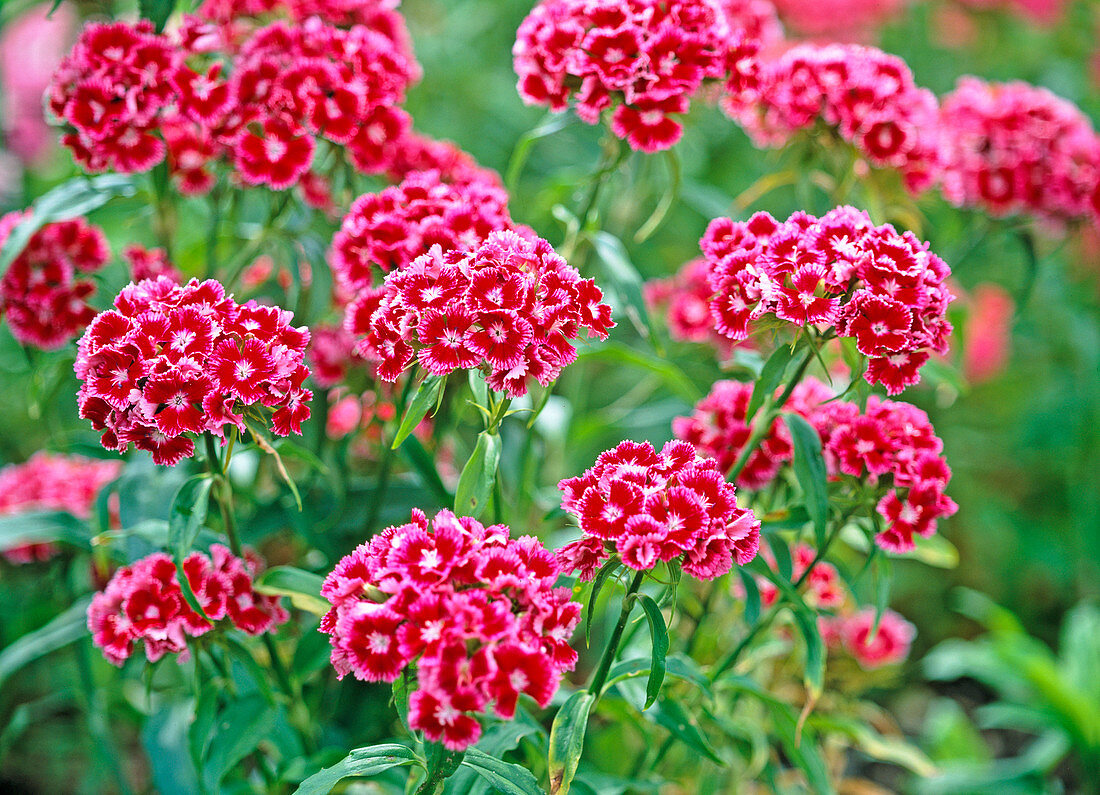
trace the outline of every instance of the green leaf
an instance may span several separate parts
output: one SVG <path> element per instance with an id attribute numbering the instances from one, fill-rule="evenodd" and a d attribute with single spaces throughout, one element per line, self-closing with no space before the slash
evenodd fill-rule
<path id="1" fill-rule="evenodd" d="M 471 390 L 474 396 L 475 401 L 482 407 L 487 409 L 489 405 L 489 390 L 481 370 L 475 368 L 468 371 L 468 378 Z"/>
<path id="2" fill-rule="evenodd" d="M 519 765 L 502 761 L 475 748 L 468 748 L 461 764 L 474 770 L 497 790 L 505 795 L 544 795 L 533 773 Z"/>
<path id="3" fill-rule="evenodd" d="M 585 612 L 585 640 L 586 646 L 590 646 L 590 630 L 596 606 L 596 602 L 608 577 L 615 571 L 619 564 L 618 556 L 604 563 L 594 578 L 588 601 L 584 608 Z"/>
<path id="4" fill-rule="evenodd" d="M 680 654 L 668 655 L 665 662 L 666 676 L 676 678 L 694 685 L 708 695 L 711 695 L 711 683 L 707 677 L 693 660 Z M 652 662 L 650 658 L 639 657 L 616 664 L 610 671 L 604 688 L 605 692 L 618 683 L 636 677 L 650 674 Z"/>
<path id="5" fill-rule="evenodd" d="M 234 766 L 255 749 L 274 727 L 276 719 L 276 710 L 261 695 L 252 695 L 228 704 L 215 722 L 214 733 L 203 768 L 202 776 L 208 790 L 217 792 L 222 779 Z"/>
<path id="6" fill-rule="evenodd" d="M 87 610 L 91 597 L 84 597 L 40 628 L 22 636 L 0 651 L 0 687 L 14 673 L 31 662 L 63 647 L 87 635 Z"/>
<path id="7" fill-rule="evenodd" d="M 674 699 L 666 698 L 656 706 L 653 713 L 657 723 L 665 728 L 677 739 L 692 749 L 719 765 L 725 764 L 716 752 L 682 704 Z"/>
<path id="8" fill-rule="evenodd" d="M 90 548 L 90 531 L 86 522 L 66 512 L 60 511 L 41 511 L 0 516 L 0 549 L 6 549 L 25 543 L 41 543 L 55 541 L 62 541 L 86 549 Z"/>
<path id="9" fill-rule="evenodd" d="M 784 413 L 784 418 L 791 435 L 794 449 L 793 470 L 804 495 L 805 505 L 814 526 L 816 541 L 819 549 L 825 544 L 828 514 L 828 496 L 826 468 L 822 451 L 821 440 L 816 430 L 802 416 L 792 413 Z"/>
<path id="10" fill-rule="evenodd" d="M 781 345 L 772 354 L 765 363 L 758 378 L 755 383 L 747 410 L 745 422 L 749 423 L 766 400 L 773 398 L 776 390 L 783 382 L 783 377 L 793 356 L 793 351 L 791 345 Z"/>
<path id="11" fill-rule="evenodd" d="M 342 760 L 333 766 L 323 769 L 303 781 L 293 795 L 328 795 L 342 779 L 355 776 L 374 776 L 398 766 L 416 765 L 421 767 L 425 764 L 412 750 L 405 746 L 392 743 L 386 743 L 353 750 Z"/>
<path id="12" fill-rule="evenodd" d="M 476 518 L 481 515 L 487 503 L 497 476 L 497 471 L 501 450 L 501 440 L 499 434 L 483 431 L 479 434 L 473 453 L 461 472 L 457 486 L 454 506 L 456 514 L 469 516 Z"/>
<path id="13" fill-rule="evenodd" d="M 776 562 L 776 571 L 779 577 L 783 579 L 789 586 L 793 576 L 793 565 L 789 548 L 784 540 L 778 537 L 774 537 L 769 540 L 769 544 Z"/>
<path id="14" fill-rule="evenodd" d="M 905 555 L 928 565 L 939 568 L 950 569 L 956 568 L 959 563 L 959 553 L 957 548 L 949 541 L 941 535 L 937 534 L 927 537 L 914 534 L 915 549 Z"/>
<path id="15" fill-rule="evenodd" d="M 815 615 L 807 609 L 796 608 L 793 612 L 794 617 L 805 642 L 806 650 L 805 670 L 804 674 L 806 686 L 811 695 L 811 699 L 815 699 L 821 695 L 823 689 L 826 654 L 824 642 L 821 635 Z"/>
<path id="16" fill-rule="evenodd" d="M 210 492 L 214 481 L 210 475 L 204 474 L 189 478 L 179 489 L 173 499 L 169 515 L 169 544 L 179 564 L 190 552 L 208 513 Z"/>
<path id="17" fill-rule="evenodd" d="M 6 272 L 12 261 L 19 255 L 36 232 L 47 224 L 83 216 L 105 204 L 116 196 L 132 196 L 136 191 L 132 178 L 125 175 L 105 174 L 90 178 L 82 176 L 71 179 L 38 198 L 30 209 L 30 215 L 13 228 L 0 249 L 0 277 Z"/>
<path id="18" fill-rule="evenodd" d="M 548 770 L 551 795 L 568 795 L 583 751 L 584 741 L 590 712 L 596 697 L 587 691 L 583 690 L 574 693 L 560 708 L 552 725 L 549 742 Z"/>
<path id="19" fill-rule="evenodd" d="M 173 11 L 176 4 L 176 0 L 139 0 L 139 13 L 141 17 L 152 21 L 156 33 L 162 33 L 166 23 Z"/>
<path id="20" fill-rule="evenodd" d="M 875 617 L 869 636 L 866 642 L 870 643 L 877 634 L 881 620 L 888 606 L 890 590 L 892 581 L 890 559 L 884 556 L 878 556 L 873 565 L 874 573 Z"/>
<path id="21" fill-rule="evenodd" d="M 436 404 L 441 395 L 445 382 L 445 376 L 429 375 L 419 386 L 403 416 L 391 447 L 396 450 Z"/>
<path id="22" fill-rule="evenodd" d="M 659 695 L 665 677 L 666 667 L 666 658 L 670 644 L 668 632 L 663 615 L 658 605 L 648 594 L 638 594 L 637 598 L 645 612 L 650 630 L 652 643 L 651 664 L 650 674 L 647 682 L 646 699 L 643 710 L 648 709 L 656 700 Z"/>
<path id="23" fill-rule="evenodd" d="M 614 365 L 625 365 L 650 372 L 659 377 L 665 386 L 692 405 L 703 397 L 701 392 L 681 368 L 663 358 L 650 353 L 642 352 L 618 343 L 609 341 L 598 346 L 578 351 L 578 359 L 594 359 Z"/>
<path id="24" fill-rule="evenodd" d="M 549 136 L 572 124 L 575 120 L 571 114 L 561 113 L 549 114 L 534 128 L 523 135 L 518 141 L 506 167 L 504 182 L 510 194 L 514 192 L 524 165 L 535 142 L 541 138 Z"/>
<path id="25" fill-rule="evenodd" d="M 625 248 L 620 240 L 607 232 L 597 231 L 589 236 L 602 265 L 605 283 L 617 296 L 631 322 L 639 333 L 645 338 L 656 340 L 655 330 L 643 294 L 643 281 L 637 269 L 631 261 Z"/>
<path id="26" fill-rule="evenodd" d="M 292 566 L 278 566 L 263 572 L 254 584 L 254 590 L 259 593 L 271 596 L 288 596 L 293 605 L 299 609 L 319 615 L 324 615 L 332 606 L 319 595 L 325 578 L 318 575 Z"/>
<path id="27" fill-rule="evenodd" d="M 433 459 L 416 436 L 408 436 L 399 451 L 406 460 L 416 471 L 425 487 L 429 490 L 441 506 L 453 505 L 454 497 L 443 482 Z"/>
<path id="28" fill-rule="evenodd" d="M 755 625 L 759 619 L 761 611 L 761 596 L 755 578 L 749 573 L 740 568 L 737 570 L 742 581 L 746 596 L 745 597 L 744 614 L 745 622 L 750 626 Z"/>

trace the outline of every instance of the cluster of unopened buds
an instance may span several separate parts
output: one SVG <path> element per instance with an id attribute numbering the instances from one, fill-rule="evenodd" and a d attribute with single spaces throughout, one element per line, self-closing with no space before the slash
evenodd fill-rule
<path id="1" fill-rule="evenodd" d="M 347 296 L 354 297 L 359 290 L 373 286 L 377 276 L 405 267 L 436 244 L 445 252 L 453 250 L 471 251 L 484 241 L 491 232 L 514 228 L 507 208 L 508 196 L 497 180 L 445 181 L 437 170 L 411 173 L 398 185 L 361 196 L 354 202 L 333 239 L 329 260 L 335 279 Z"/>
<path id="2" fill-rule="evenodd" d="M 757 213 L 744 223 L 720 217 L 711 223 L 700 244 L 709 266 L 710 310 L 718 331 L 735 342 L 750 337 L 754 320 L 769 315 L 798 326 L 833 330 L 837 336 L 854 338 L 858 352 L 868 357 L 866 381 L 883 385 L 891 395 L 919 381 L 919 370 L 933 352 L 944 354 L 952 327 L 946 318 L 947 305 L 954 298 L 945 286 L 950 268 L 910 232 L 899 233 L 890 225 L 875 226 L 864 211 L 839 206 L 819 218 L 800 212 L 780 223 L 766 213 Z"/>
<path id="3" fill-rule="evenodd" d="M 164 276 L 127 286 L 114 301 L 114 308 L 97 316 L 79 342 L 75 371 L 82 383 L 78 398 L 80 414 L 103 432 L 103 446 L 124 452 L 130 443 L 153 454 L 154 463 L 172 465 L 194 453 L 192 434 L 210 432 L 225 440 L 227 424 L 242 433 L 248 430 L 245 413 L 261 416 L 260 407 L 270 412 L 271 431 L 282 436 L 301 432 L 301 423 L 310 416 L 307 403 L 313 394 L 302 386 L 309 372 L 303 360 L 310 332 L 290 325 L 291 312 L 251 302 L 239 306 L 217 281 L 191 281 L 182 287 Z"/>
<path id="4" fill-rule="evenodd" d="M 526 393 L 529 377 L 546 386 L 577 356 L 573 343 L 582 327 L 592 336 L 605 340 L 612 325 L 609 306 L 601 302 L 602 293 L 591 279 L 584 279 L 544 240 L 510 231 L 492 233 L 473 250 L 444 252 L 438 245 L 400 270 L 391 272 L 380 288 L 364 290 L 348 308 L 344 326 L 359 338 L 358 353 L 377 362 L 380 378 L 393 382 L 415 359 L 429 374 L 438 375 L 475 368 L 487 369 L 486 384 L 515 398 Z"/>
<path id="5" fill-rule="evenodd" d="M 888 526 L 875 537 L 880 547 L 900 554 L 915 549 L 914 536 L 930 536 L 936 532 L 937 520 L 954 514 L 958 507 L 944 492 L 952 474 L 942 454 L 943 446 L 924 412 L 909 404 L 870 396 L 863 412 L 857 403 L 836 399 L 831 389 L 811 378 L 797 385 L 786 408 L 805 417 L 821 437 L 828 473 L 835 481 L 849 475 L 873 487 L 886 489 L 876 505 L 878 511 Z M 691 416 L 676 419 L 673 427 L 677 436 L 691 443 L 700 455 L 723 455 L 723 461 L 736 461 L 749 436 L 744 414 L 752 391 L 751 385 L 720 380 Z M 757 450 L 750 456 L 738 482 L 759 489 L 771 482 L 794 454 L 784 423 L 775 419 Z"/>
<path id="6" fill-rule="evenodd" d="M 916 85 L 909 67 L 899 58 L 870 47 L 855 45 L 823 45 L 804 44 L 793 47 L 761 68 L 760 91 L 747 102 L 739 94 L 725 98 L 723 104 L 728 113 L 739 122 L 759 145 L 773 147 L 785 144 L 797 132 L 824 123 L 863 154 L 872 164 L 900 170 L 909 189 L 916 193 L 928 189 L 939 175 L 937 100 L 932 92 Z"/>
<path id="7" fill-rule="evenodd" d="M 593 125 L 604 111 L 613 108 L 610 130 L 636 150 L 652 152 L 670 148 L 682 137 L 682 125 L 672 117 L 687 112 L 692 96 L 707 83 L 722 83 L 726 92 L 744 102 L 756 96 L 759 42 L 740 22 L 720 0 L 639 0 L 543 0 L 521 24 L 513 51 L 520 95 L 527 103 L 548 105 L 554 112 L 565 110 L 572 99 L 578 117 Z"/>
<path id="8" fill-rule="evenodd" d="M 640 571 L 651 569 L 661 562 L 679 561 L 684 572 L 700 579 L 712 579 L 728 572 L 735 562 L 742 566 L 754 558 L 758 550 L 760 524 L 752 512 L 737 507 L 735 486 L 727 482 L 714 460 L 699 457 L 692 445 L 675 441 L 667 443 L 659 454 L 649 442 L 626 441 L 598 457 L 595 465 L 580 476 L 561 481 L 562 508 L 577 517 L 583 537 L 557 551 L 565 570 L 578 572 L 581 580 L 589 580 L 614 552 L 626 566 Z"/>
<path id="9" fill-rule="evenodd" d="M 111 256 L 105 236 L 100 229 L 78 218 L 48 224 L 34 233 L 0 279 L 0 316 L 5 317 L 14 337 L 22 343 L 44 349 L 59 348 L 78 335 L 96 314 L 86 301 L 95 291 L 95 283 L 80 277 L 102 269 Z M 21 222 L 29 220 L 31 215 L 29 211 L 10 213 L 0 218 L 0 248 L 15 229 Z"/>
<path id="10" fill-rule="evenodd" d="M 148 22 L 88 25 L 58 70 L 47 96 L 50 113 L 70 130 L 61 140 L 88 171 L 140 172 L 148 170 L 167 157 L 181 193 L 196 194 L 209 190 L 215 182 L 214 164 L 228 160 L 241 180 L 281 191 L 297 183 L 308 175 L 319 140 L 345 147 L 357 169 L 377 173 L 387 169 L 387 144 L 408 130 L 408 117 L 399 107 L 407 87 L 420 73 L 407 47 L 382 32 L 358 23 L 345 30 L 314 16 L 294 26 L 278 20 L 259 29 L 237 26 L 219 27 L 198 17 L 188 17 L 175 35 L 156 34 Z M 247 31 L 238 42 L 235 32 Z"/>
<path id="11" fill-rule="evenodd" d="M 182 568 L 191 592 L 202 610 L 201 615 L 190 606 L 184 595 L 173 558 L 163 553 L 154 553 L 116 571 L 104 590 L 94 595 L 88 610 L 88 626 L 95 644 L 109 661 L 120 666 L 132 655 L 135 643 L 142 642 L 147 659 L 154 663 L 166 654 L 178 654 L 181 662 L 190 658 L 188 639 L 201 636 L 215 628 L 216 623 L 230 625 L 251 635 L 260 635 L 287 621 L 290 616 L 275 597 L 264 596 L 253 591 L 254 579 L 262 569 L 261 560 L 249 551 L 241 558 L 233 555 L 227 547 L 216 544 L 210 548 L 210 555 L 195 551 L 183 561 Z"/>
<path id="12" fill-rule="evenodd" d="M 330 636 L 333 664 L 340 678 L 350 673 L 360 680 L 393 682 L 415 664 L 416 688 L 409 698 L 408 725 L 451 750 L 462 750 L 476 742 L 482 730 L 476 716 L 491 709 L 501 718 L 513 719 L 520 695 L 526 694 L 542 707 L 548 706 L 564 673 L 574 667 L 578 654 L 567 644 L 580 617 L 581 605 L 570 600 L 570 589 L 553 587 L 561 569 L 555 559 L 534 536 L 512 539 L 504 525 L 484 526 L 475 520 L 442 510 L 430 522 L 423 512 L 414 509 L 411 523 L 386 529 L 341 560 L 326 579 L 321 594 L 333 604 L 319 628 Z"/>
<path id="13" fill-rule="evenodd" d="M 43 511 L 64 511 L 84 520 L 89 517 L 101 490 L 119 475 L 123 464 L 119 461 L 91 459 L 76 455 L 53 454 L 39 450 L 22 464 L 11 464 L 0 469 L 0 516 L 4 516 Z M 53 556 L 58 549 L 52 542 L 22 543 L 0 551 L 10 563 L 23 563 L 45 560 Z"/>

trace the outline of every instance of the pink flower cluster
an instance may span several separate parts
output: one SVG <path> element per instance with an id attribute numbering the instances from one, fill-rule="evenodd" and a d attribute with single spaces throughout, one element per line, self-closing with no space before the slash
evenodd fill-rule
<path id="1" fill-rule="evenodd" d="M 88 171 L 140 172 L 151 168 L 167 156 L 181 193 L 205 193 L 216 180 L 211 166 L 221 158 L 230 159 L 240 179 L 281 191 L 297 183 L 308 173 L 319 138 L 346 147 L 354 164 L 363 171 L 384 171 L 383 153 L 387 142 L 409 126 L 407 116 L 397 108 L 409 83 L 418 76 L 418 66 L 391 38 L 361 24 L 343 30 L 314 17 L 294 26 L 280 21 L 250 33 L 238 51 L 222 41 L 215 27 L 189 17 L 176 39 L 154 33 L 147 22 L 89 25 L 56 74 L 47 98 L 51 112 L 73 130 L 62 139 Z M 223 74 L 224 61 L 211 51 L 219 47 L 234 49 L 230 74 Z"/>
<path id="2" fill-rule="evenodd" d="M 721 380 L 714 383 L 710 393 L 697 404 L 691 417 L 675 417 L 672 426 L 676 437 L 691 444 L 701 456 L 714 459 L 722 472 L 727 472 L 733 467 L 751 434 L 751 429 L 747 421 L 747 411 L 753 388 L 751 383 Z M 782 467 L 793 459 L 793 445 L 786 425 L 777 417 L 758 447 L 749 457 L 736 481 L 738 487 L 757 490 L 772 482 Z M 819 403 L 834 396 L 829 389 L 815 380 L 809 379 L 797 385 L 785 406 L 786 410 L 809 416 Z"/>
<path id="3" fill-rule="evenodd" d="M 553 587 L 560 572 L 554 557 L 531 535 L 512 540 L 505 525 L 485 527 L 474 519 L 440 511 L 430 523 L 424 513 L 414 509 L 411 523 L 389 528 L 341 560 L 326 579 L 321 594 L 334 605 L 319 627 L 330 636 L 332 662 L 340 678 L 349 673 L 365 681 L 394 681 L 415 662 L 417 689 L 409 696 L 409 726 L 452 750 L 462 750 L 477 741 L 481 730 L 475 714 L 486 712 L 490 704 L 500 718 L 513 719 L 520 694 L 528 694 L 542 707 L 549 705 L 564 672 L 573 669 L 578 655 L 567 644 L 580 617 L 581 605 L 570 600 L 571 590 Z"/>
<path id="4" fill-rule="evenodd" d="M 830 648 L 842 650 L 853 657 L 865 671 L 902 662 L 908 657 L 911 645 L 916 633 L 916 628 L 893 610 L 887 609 L 882 613 L 877 629 L 872 637 L 876 615 L 876 609 L 868 607 L 850 615 L 824 616 L 819 619 L 823 637 Z"/>
<path id="5" fill-rule="evenodd" d="M 24 463 L 8 465 L 0 469 L 0 516 L 42 511 L 65 511 L 79 518 L 88 518 L 101 489 L 117 477 L 121 469 L 121 462 L 96 460 L 74 455 L 61 455 L 38 451 Z M 27 563 L 37 560 L 46 560 L 56 552 L 55 546 L 49 542 L 20 544 L 2 551 L 3 556 L 13 563 Z"/>
<path id="6" fill-rule="evenodd" d="M 309 417 L 310 391 L 301 386 L 310 372 L 303 362 L 309 331 L 290 326 L 291 312 L 250 302 L 239 306 L 217 281 L 191 281 L 182 287 L 165 277 L 129 285 L 115 298 L 114 309 L 98 315 L 80 341 L 74 370 L 82 383 L 78 398 L 81 417 L 89 419 L 96 430 L 103 430 L 102 443 L 108 449 L 124 451 L 131 442 L 152 454 L 155 464 L 173 465 L 194 453 L 194 443 L 189 434 L 209 431 L 225 439 L 226 424 L 245 432 L 244 410 L 257 411 L 261 406 L 271 411 L 271 431 L 282 436 L 300 432 L 300 423 Z"/>
<path id="7" fill-rule="evenodd" d="M 396 43 L 403 44 L 409 40 L 403 17 L 394 9 L 401 0 L 204 0 L 197 10 L 198 16 L 227 27 L 232 31 L 246 27 L 247 18 L 274 15 L 282 12 L 295 23 L 301 23 L 312 17 L 318 17 L 329 23 L 344 27 L 363 25 L 384 34 Z"/>
<path id="8" fill-rule="evenodd" d="M 708 343 L 714 346 L 724 356 L 728 356 L 735 343 L 717 331 L 710 310 L 710 302 L 713 292 L 708 283 L 710 267 L 706 259 L 701 257 L 689 261 L 675 274 L 669 278 L 651 280 L 645 284 L 644 294 L 647 305 L 665 313 L 671 337 L 679 341 Z"/>
<path id="9" fill-rule="evenodd" d="M 816 558 L 816 550 L 806 544 L 798 544 L 791 555 L 792 563 L 791 582 L 796 583 L 809 571 L 804 584 L 805 590 L 803 596 L 808 606 L 820 610 L 827 610 L 837 608 L 843 605 L 847 597 L 847 590 L 835 566 L 825 561 L 819 561 L 810 569 Z M 763 607 L 770 607 L 778 601 L 780 593 L 778 587 L 765 578 L 757 575 L 755 579 Z M 775 559 L 768 544 L 763 544 L 760 553 L 768 560 L 770 568 L 775 569 Z"/>
<path id="10" fill-rule="evenodd" d="M 910 232 L 899 233 L 891 225 L 875 226 L 864 211 L 839 206 L 818 219 L 800 211 L 781 223 L 766 213 L 758 213 L 745 223 L 719 217 L 710 224 L 700 244 L 711 269 L 708 277 L 711 290 L 710 311 L 719 332 L 734 341 L 749 337 L 753 321 L 767 314 L 800 326 L 833 327 L 838 336 L 854 338 L 859 351 L 870 358 L 865 377 L 869 383 L 882 383 L 892 395 L 919 381 L 919 370 L 932 352 L 945 353 L 952 326 L 946 319 L 946 307 L 953 297 L 944 283 L 951 270 Z"/>
<path id="11" fill-rule="evenodd" d="M 454 250 L 471 251 L 482 243 L 491 232 L 513 228 L 513 224 L 507 209 L 508 195 L 497 182 L 473 181 L 445 182 L 438 171 L 411 173 L 398 185 L 360 196 L 352 205 L 333 241 L 328 258 L 339 287 L 350 297 L 373 284 L 375 272 L 387 273 L 405 267 L 436 244 L 445 252 Z"/>
<path id="12" fill-rule="evenodd" d="M 1057 222 L 1092 216 L 1100 221 L 1100 208 L 1096 204 L 1100 195 L 1100 141 L 1089 119 L 1076 106 L 1045 89 L 1018 82 L 998 84 L 964 76 L 953 91 L 943 98 L 940 119 L 944 168 L 941 187 L 947 199 L 958 205 L 980 206 L 994 215 L 1028 213 Z"/>
<path id="13" fill-rule="evenodd" d="M 166 277 L 178 284 L 184 281 L 182 274 L 168 259 L 166 251 L 160 248 L 149 249 L 137 244 L 132 244 L 123 249 L 123 256 L 130 268 L 131 281 L 138 282 L 148 279 L 155 279 L 162 276 Z"/>
<path id="14" fill-rule="evenodd" d="M 548 105 L 555 112 L 564 110 L 572 98 L 579 118 L 594 125 L 602 112 L 616 105 L 611 118 L 611 131 L 637 150 L 652 152 L 670 148 L 681 138 L 682 126 L 671 116 L 688 111 L 690 98 L 707 82 L 723 82 L 728 93 L 748 101 L 756 93 L 758 42 L 726 15 L 722 3 L 713 0 L 543 0 L 521 24 L 513 51 L 515 72 L 519 75 L 518 90 L 526 103 Z"/>
<path id="15" fill-rule="evenodd" d="M 794 134 L 823 122 L 876 166 L 894 168 L 902 174 L 908 188 L 915 193 L 928 189 L 938 176 L 938 103 L 932 92 L 916 86 L 911 71 L 902 59 L 874 48 L 854 45 L 815 45 L 803 43 L 761 67 L 759 96 L 746 99 L 736 94 L 726 98 L 724 106 L 729 114 L 741 123 L 759 146 L 774 147 L 785 144 Z"/>
<path id="16" fill-rule="evenodd" d="M 85 300 L 96 291 L 92 280 L 78 278 L 78 274 L 89 274 L 102 268 L 111 257 L 107 242 L 100 229 L 78 218 L 46 225 L 34 234 L 0 279 L 0 316 L 6 315 L 12 334 L 22 343 L 45 349 L 58 349 L 82 331 L 96 314 Z M 9 213 L 0 219 L 0 248 L 5 243 L 14 228 L 30 216 L 30 211 Z"/>
<path id="17" fill-rule="evenodd" d="M 478 182 L 483 184 L 500 185 L 499 175 L 493 170 L 480 166 L 473 157 L 451 142 L 433 139 L 410 129 L 394 141 L 388 143 L 382 159 L 386 162 L 386 174 L 393 182 L 400 182 L 414 172 L 427 171 L 438 172 L 442 181 L 457 183 L 469 183 Z"/>
<path id="18" fill-rule="evenodd" d="M 786 408 L 804 416 L 820 434 L 829 475 L 835 479 L 847 474 L 886 489 L 876 509 L 889 526 L 875 538 L 882 548 L 895 552 L 908 552 L 914 548 L 913 535 L 929 536 L 935 532 L 938 519 L 954 514 L 958 507 L 944 492 L 952 474 L 942 455 L 943 446 L 924 412 L 908 404 L 871 396 L 863 413 L 855 402 L 832 399 L 831 390 L 810 378 L 798 386 Z M 752 389 L 751 385 L 719 381 L 709 395 L 700 402 L 691 418 L 676 418 L 673 427 L 677 436 L 690 442 L 701 456 L 722 455 L 724 461 L 735 461 L 748 438 L 744 411 Z M 772 480 L 793 455 L 785 426 L 776 420 L 757 452 L 749 460 L 750 479 L 742 482 L 759 489 Z"/>
<path id="19" fill-rule="evenodd" d="M 600 454 L 595 465 L 580 476 L 561 481 L 562 508 L 577 517 L 583 536 L 557 552 L 566 571 L 578 571 L 582 580 L 590 579 L 612 553 L 617 553 L 625 565 L 637 570 L 651 569 L 660 561 L 682 560 L 683 571 L 700 579 L 712 579 L 729 571 L 735 561 L 741 566 L 753 559 L 758 551 L 760 524 L 752 512 L 737 507 L 735 486 L 726 482 L 715 461 L 698 457 L 694 448 L 683 442 L 669 441 L 659 453 L 647 442 L 624 441 L 613 449 Z"/>
<path id="20" fill-rule="evenodd" d="M 836 42 L 868 40 L 878 28 L 900 13 L 908 3 L 908 0 L 818 0 L 813 3 L 807 3 L 802 0 L 773 0 L 781 19 L 800 36 L 815 39 Z"/>
<path id="21" fill-rule="evenodd" d="M 147 659 L 154 663 L 166 654 L 178 654 L 181 662 L 190 658 L 186 638 L 201 636 L 214 628 L 214 622 L 226 622 L 250 635 L 260 635 L 287 621 L 290 617 L 277 598 L 260 595 L 253 590 L 253 581 L 263 567 L 259 558 L 250 552 L 240 559 L 222 545 L 213 544 L 209 555 L 195 551 L 183 561 L 183 571 L 205 618 L 190 607 L 183 594 L 173 559 L 165 553 L 154 553 L 116 571 L 104 590 L 94 596 L 88 610 L 88 625 L 95 645 L 101 648 L 107 660 L 119 667 L 132 655 L 135 642 L 142 641 Z"/>
<path id="22" fill-rule="evenodd" d="M 358 352 L 379 362 L 379 377 L 392 382 L 416 359 L 427 372 L 441 376 L 460 369 L 486 368 L 488 386 L 516 397 L 526 393 L 528 377 L 546 386 L 577 356 L 573 342 L 582 327 L 598 339 L 605 339 L 612 324 L 609 305 L 601 303 L 602 293 L 592 280 L 584 280 L 542 239 L 524 237 L 512 231 L 498 231 L 469 252 L 452 251 L 445 255 L 438 245 L 402 269 L 390 273 L 381 287 L 363 291 L 348 308 L 345 326 L 360 338 Z"/>

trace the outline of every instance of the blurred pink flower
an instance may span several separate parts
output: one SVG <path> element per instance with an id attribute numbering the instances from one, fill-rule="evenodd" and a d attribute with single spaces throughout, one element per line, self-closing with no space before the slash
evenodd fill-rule
<path id="1" fill-rule="evenodd" d="M 970 297 L 970 315 L 967 323 L 963 354 L 963 369 L 965 377 L 972 383 L 979 383 L 992 379 L 1004 369 L 1009 355 L 1011 324 L 1016 305 L 1008 292 L 998 285 L 984 282 L 975 288 Z"/>

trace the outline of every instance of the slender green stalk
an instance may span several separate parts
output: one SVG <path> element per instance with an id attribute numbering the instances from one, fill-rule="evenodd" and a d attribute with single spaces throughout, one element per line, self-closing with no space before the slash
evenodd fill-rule
<path id="1" fill-rule="evenodd" d="M 598 699 L 607 680 L 611 668 L 618 654 L 619 648 L 624 631 L 634 604 L 634 597 L 641 585 L 644 577 L 644 571 L 638 571 L 629 585 L 623 598 L 621 612 L 588 690 L 592 694 Z"/>

